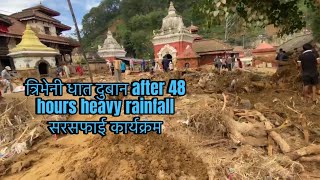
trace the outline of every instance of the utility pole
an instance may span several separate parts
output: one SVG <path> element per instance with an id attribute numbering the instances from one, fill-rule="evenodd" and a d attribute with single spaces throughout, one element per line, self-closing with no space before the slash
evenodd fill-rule
<path id="1" fill-rule="evenodd" d="M 84 51 L 83 51 L 81 38 L 79 29 L 77 23 L 73 9 L 72 5 L 70 0 L 67 0 L 67 1 L 69 8 L 71 14 L 75 25 L 77 35 L 79 43 L 80 43 L 80 45 L 79 49 L 82 53 L 88 69 L 91 82 L 92 83 L 93 83 L 93 79 L 91 70 L 87 59 Z"/>

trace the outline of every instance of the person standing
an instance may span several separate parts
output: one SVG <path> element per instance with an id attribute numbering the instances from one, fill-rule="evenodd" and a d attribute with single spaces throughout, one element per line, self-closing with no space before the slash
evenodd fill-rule
<path id="1" fill-rule="evenodd" d="M 241 62 L 240 58 L 237 59 L 238 67 L 238 68 L 242 69 L 243 67 L 242 60 Z"/>
<path id="2" fill-rule="evenodd" d="M 114 64 L 115 76 L 116 82 L 121 82 L 121 62 L 123 61 L 119 60 L 114 60 Z"/>
<path id="3" fill-rule="evenodd" d="M 169 70 L 172 71 L 173 71 L 173 64 L 170 60 L 169 65 Z"/>
<path id="4" fill-rule="evenodd" d="M 141 66 L 142 72 L 145 72 L 146 64 L 145 60 L 143 59 L 142 58 Z"/>
<path id="5" fill-rule="evenodd" d="M 125 79 L 126 63 L 125 65 L 124 61 L 122 61 L 121 64 L 121 72 L 123 76 L 123 79 Z"/>
<path id="6" fill-rule="evenodd" d="M 233 53 L 231 56 L 231 69 L 234 69 L 235 64 L 236 60 L 235 56 Z"/>
<path id="7" fill-rule="evenodd" d="M 56 68 L 57 77 L 61 78 L 63 75 L 63 69 L 60 64 L 59 66 L 58 64 L 57 70 Z"/>
<path id="8" fill-rule="evenodd" d="M 133 71 L 134 69 L 134 61 L 131 57 L 130 62 L 130 70 Z"/>
<path id="9" fill-rule="evenodd" d="M 10 88 L 10 91 L 12 94 L 13 90 L 13 86 L 11 82 L 12 78 L 12 75 L 8 72 L 12 70 L 11 69 L 9 66 L 6 66 L 4 70 L 1 73 L 2 80 L 3 78 L 5 82 L 5 86 L 3 92 L 3 93 L 7 93 L 8 88 Z"/>
<path id="10" fill-rule="evenodd" d="M 115 71 L 114 67 L 114 63 L 111 63 L 110 68 L 112 77 L 113 75 L 114 77 L 114 69 Z"/>
<path id="11" fill-rule="evenodd" d="M 317 67 L 319 63 L 317 60 L 316 54 L 311 50 L 313 49 L 311 44 L 308 43 L 302 46 L 304 51 L 299 57 L 299 60 L 301 64 L 302 78 L 304 86 L 303 88 L 303 92 L 305 99 L 306 99 L 310 98 L 309 93 L 310 87 L 312 90 L 312 95 L 311 97 L 313 102 L 316 102 L 316 90 L 317 90 L 316 86 L 318 85 L 319 81 L 319 73 Z"/>
<path id="12" fill-rule="evenodd" d="M 68 80 L 70 79 L 70 71 L 69 67 L 65 64 L 64 63 L 63 69 Z"/>
<path id="13" fill-rule="evenodd" d="M 154 69 L 156 65 L 156 63 L 154 59 L 151 59 L 151 63 L 152 69 Z"/>
<path id="14" fill-rule="evenodd" d="M 76 69 L 76 71 L 80 77 L 83 76 L 83 69 L 79 63 Z"/>
<path id="15" fill-rule="evenodd" d="M 168 70 L 169 64 L 169 60 L 166 58 L 164 58 L 162 62 L 163 68 L 163 69 L 166 73 Z"/>
<path id="16" fill-rule="evenodd" d="M 226 60 L 226 64 L 229 72 L 230 71 L 232 70 L 232 59 L 229 55 Z"/>

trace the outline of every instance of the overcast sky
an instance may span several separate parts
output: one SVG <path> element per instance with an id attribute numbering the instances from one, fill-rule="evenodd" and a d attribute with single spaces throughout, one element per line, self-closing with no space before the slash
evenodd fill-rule
<path id="1" fill-rule="evenodd" d="M 62 23 L 72 27 L 72 30 L 68 31 L 67 31 L 63 34 L 68 35 L 75 31 L 74 30 L 74 24 L 72 20 L 72 17 L 69 11 L 67 0 L 41 0 L 42 5 L 43 5 L 59 12 L 60 12 L 61 15 L 55 18 L 61 21 Z M 0 0 L 0 13 L 3 14 L 9 15 L 16 12 L 20 11 L 23 9 L 40 4 L 40 0 Z M 80 29 L 82 28 L 81 21 L 82 23 L 82 18 L 85 14 L 89 12 L 92 7 L 94 7 L 98 6 L 101 0 L 71 0 L 75 14 L 77 19 L 78 25 Z"/>

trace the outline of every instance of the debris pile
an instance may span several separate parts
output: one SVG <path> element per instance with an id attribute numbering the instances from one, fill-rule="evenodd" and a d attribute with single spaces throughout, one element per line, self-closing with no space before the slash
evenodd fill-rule
<path id="1" fill-rule="evenodd" d="M 69 166 L 65 166 L 67 175 L 71 179 L 83 180 L 88 179 L 105 179 L 106 177 L 109 179 L 188 179 L 192 180 L 199 179 L 208 179 L 207 168 L 200 158 L 197 158 L 190 152 L 173 138 L 167 137 L 165 134 L 159 135 L 151 133 L 143 136 L 132 135 L 134 134 L 122 135 L 111 135 L 104 138 L 98 137 L 94 137 L 90 145 L 92 151 L 91 156 L 80 160 L 71 161 Z"/>
<path id="2" fill-rule="evenodd" d="M 196 133 L 200 133 L 205 138 L 216 139 L 212 142 L 207 144 L 211 146 L 213 144 L 226 143 L 225 138 L 239 150 L 239 151 L 232 161 L 223 165 L 223 168 L 233 167 L 235 175 L 240 179 L 246 178 L 255 179 L 266 177 L 289 179 L 296 177 L 305 170 L 304 162 L 309 162 L 320 163 L 320 144 L 318 136 L 309 124 L 305 115 L 296 110 L 278 99 L 273 100 L 274 106 L 279 110 L 274 110 L 266 106 L 262 103 L 257 103 L 249 107 L 242 106 L 243 102 L 238 96 L 226 95 L 213 95 L 202 96 L 186 97 L 179 102 L 186 107 L 183 113 L 187 117 L 186 121 L 179 121 L 182 127 L 186 127 Z M 308 145 L 311 141 L 314 144 Z M 243 148 L 247 149 L 242 152 Z"/>
<path id="3" fill-rule="evenodd" d="M 48 136 L 49 134 L 44 121 L 34 121 L 34 117 L 27 107 L 27 99 L 21 101 L 17 99 L 15 99 L 12 101 L 1 105 L 0 112 L 0 151 L 0 156 L 2 160 L 11 159 L 16 154 L 20 154 L 28 151 L 34 143 Z M 47 116 L 43 118 L 48 121 L 50 120 L 52 121 L 63 120 L 61 116 L 56 115 L 52 116 Z"/>

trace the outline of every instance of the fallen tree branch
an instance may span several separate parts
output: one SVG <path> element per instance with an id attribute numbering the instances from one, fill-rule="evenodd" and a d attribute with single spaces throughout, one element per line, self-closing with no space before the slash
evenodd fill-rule
<path id="1" fill-rule="evenodd" d="M 298 160 L 300 161 L 307 162 L 320 162 L 320 155 L 315 155 L 315 156 L 302 157 Z"/>
<path id="2" fill-rule="evenodd" d="M 281 135 L 274 131 L 270 131 L 269 134 L 272 139 L 278 144 L 280 148 L 283 153 L 287 153 L 291 151 L 289 144 L 281 137 Z M 265 121 L 265 125 L 267 130 L 271 130 L 272 129 L 272 125 L 271 122 L 267 121 Z"/>
<path id="3" fill-rule="evenodd" d="M 296 160 L 304 156 L 313 155 L 315 155 L 320 154 L 320 145 L 316 145 L 312 144 L 314 145 L 310 145 L 306 147 L 304 147 L 293 152 L 287 155 L 293 160 Z"/>

